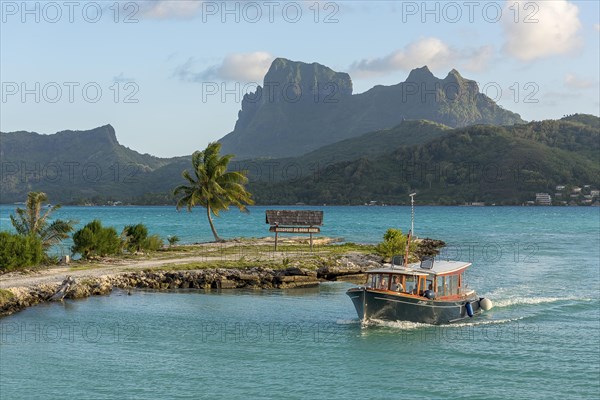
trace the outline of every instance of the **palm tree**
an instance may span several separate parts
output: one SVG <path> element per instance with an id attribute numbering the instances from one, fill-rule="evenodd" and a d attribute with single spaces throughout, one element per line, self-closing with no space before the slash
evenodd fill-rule
<path id="1" fill-rule="evenodd" d="M 48 219 L 52 213 L 60 208 L 60 204 L 49 207 L 42 215 L 42 204 L 48 200 L 46 193 L 40 192 L 29 192 L 27 198 L 26 209 L 16 208 L 16 216 L 10 215 L 11 221 L 18 234 L 26 236 L 29 235 L 40 237 L 44 251 L 48 250 L 52 246 L 69 237 L 69 233 L 74 230 L 74 225 L 78 222 L 71 220 L 67 221 L 61 220 L 55 220 L 49 223 Z"/>
<path id="2" fill-rule="evenodd" d="M 182 176 L 190 184 L 177 186 L 174 190 L 174 195 L 184 194 L 177 202 L 177 211 L 185 206 L 189 212 L 195 206 L 199 205 L 206 208 L 209 224 L 216 241 L 222 241 L 218 235 L 214 226 L 211 215 L 218 216 L 220 211 L 229 209 L 231 205 L 238 207 L 242 211 L 247 211 L 246 205 L 254 204 L 250 193 L 246 191 L 244 186 L 248 180 L 245 172 L 227 171 L 228 164 L 234 156 L 230 154 L 220 157 L 221 143 L 214 142 L 209 144 L 204 151 L 195 151 L 192 156 L 193 175 L 187 170 L 182 171 Z"/>

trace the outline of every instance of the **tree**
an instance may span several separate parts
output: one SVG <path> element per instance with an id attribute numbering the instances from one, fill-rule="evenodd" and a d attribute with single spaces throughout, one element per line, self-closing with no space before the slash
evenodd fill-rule
<path id="1" fill-rule="evenodd" d="M 390 228 L 386 232 L 383 237 L 384 241 L 376 246 L 376 250 L 379 254 L 389 259 L 396 255 L 402 255 L 405 253 L 407 237 L 402 234 L 401 230 L 397 229 Z"/>
<path id="2" fill-rule="evenodd" d="M 148 236 L 148 230 L 146 226 L 142 224 L 137 224 L 135 225 L 127 225 L 123 230 L 122 236 L 124 236 L 125 240 L 125 247 L 131 252 L 140 252 Z"/>
<path id="3" fill-rule="evenodd" d="M 212 232 L 216 241 L 222 241 L 218 235 L 213 223 L 211 214 L 218 217 L 220 211 L 229 209 L 231 205 L 238 207 L 240 211 L 247 211 L 246 206 L 254 203 L 249 192 L 245 188 L 248 179 L 244 171 L 227 171 L 228 163 L 235 156 L 231 154 L 220 156 L 221 143 L 214 142 L 209 144 L 204 151 L 195 151 L 192 156 L 192 174 L 187 170 L 182 171 L 182 176 L 189 184 L 179 185 L 174 190 L 174 196 L 182 195 L 177 202 L 177 211 L 185 206 L 189 212 L 198 205 L 206 208 L 207 216 Z"/>
<path id="4" fill-rule="evenodd" d="M 386 259 L 391 260 L 395 255 L 404 256 L 406 252 L 406 244 L 408 239 L 407 235 L 402 234 L 401 230 L 397 229 L 389 228 L 386 232 L 383 237 L 384 240 L 376 246 L 376 251 Z M 411 240 L 409 247 L 409 262 L 413 256 L 418 247 L 415 241 Z"/>
<path id="5" fill-rule="evenodd" d="M 121 236 L 123 239 L 123 245 L 130 253 L 139 252 L 143 250 L 151 251 L 155 251 L 159 249 L 163 246 L 163 240 L 157 235 L 148 236 L 148 228 L 143 224 L 137 224 L 135 225 L 128 225 L 124 227 Z"/>
<path id="6" fill-rule="evenodd" d="M 66 221 L 62 220 L 56 220 L 48 222 L 50 215 L 62 206 L 56 205 L 49 207 L 42 215 L 42 203 L 47 202 L 48 198 L 46 194 L 42 192 L 29 192 L 27 198 L 25 209 L 16 208 L 16 216 L 10 215 L 11 221 L 18 234 L 26 236 L 32 235 L 39 238 L 42 243 L 43 250 L 47 251 L 50 247 L 59 243 L 63 240 L 69 237 L 69 233 L 72 232 L 77 221 L 70 220 Z"/>
<path id="7" fill-rule="evenodd" d="M 72 252 L 81 254 L 83 258 L 88 259 L 94 256 L 99 256 L 101 257 L 109 255 L 120 254 L 122 247 L 122 242 L 114 227 L 103 227 L 99 220 L 94 220 L 87 224 L 73 235 L 73 240 L 74 244 L 72 248 Z"/>

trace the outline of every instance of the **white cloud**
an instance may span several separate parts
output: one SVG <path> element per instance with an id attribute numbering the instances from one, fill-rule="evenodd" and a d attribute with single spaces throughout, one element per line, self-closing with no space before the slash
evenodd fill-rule
<path id="1" fill-rule="evenodd" d="M 148 18 L 157 19 L 184 18 L 192 18 L 198 14 L 202 5 L 203 0 L 187 0 L 183 1 L 177 0 L 155 0 L 153 1 L 145 1 L 138 3 L 140 7 L 141 15 Z"/>
<path id="2" fill-rule="evenodd" d="M 431 68 L 442 67 L 447 66 L 451 53 L 447 45 L 437 38 L 423 38 L 406 46 L 404 49 L 398 50 L 382 58 L 369 59 L 365 59 L 355 62 L 351 65 L 350 70 L 358 76 L 380 75 L 392 72 L 398 70 L 410 70 L 416 66 L 427 65 Z"/>
<path id="3" fill-rule="evenodd" d="M 548 56 L 567 54 L 580 47 L 582 42 L 579 34 L 581 23 L 578 16 L 579 10 L 576 5 L 565 0 L 542 1 L 534 2 L 511 0 L 507 0 L 503 13 L 502 21 L 506 39 L 503 50 L 508 54 L 522 61 L 529 61 Z M 519 14 L 515 14 L 515 10 L 519 10 Z"/>
<path id="4" fill-rule="evenodd" d="M 174 75 L 185 81 L 200 82 L 208 81 L 214 79 L 249 83 L 250 82 L 262 82 L 263 78 L 275 57 L 267 52 L 259 51 L 250 53 L 236 53 L 227 55 L 220 64 L 211 66 L 199 72 L 194 72 L 196 61 L 194 58 L 190 58 L 184 63 L 175 68 Z"/>
<path id="5" fill-rule="evenodd" d="M 270 66 L 275 57 L 267 52 L 253 52 L 251 53 L 240 53 L 227 55 L 220 66 L 216 70 L 219 77 L 225 80 L 249 82 L 257 82 L 262 81 Z"/>
<path id="6" fill-rule="evenodd" d="M 494 52 L 493 46 L 483 46 L 478 48 L 460 50 L 451 47 L 438 38 L 432 37 L 420 39 L 384 57 L 371 59 L 364 59 L 353 63 L 350 67 L 351 73 L 358 78 L 385 74 L 400 70 L 406 71 L 425 64 L 431 69 L 454 67 L 471 71 L 480 71 L 485 69 Z"/>
<path id="7" fill-rule="evenodd" d="M 600 32 L 600 23 L 596 23 L 595 25 L 594 23 L 594 29 L 599 32 Z"/>
<path id="8" fill-rule="evenodd" d="M 578 77 L 571 73 L 567 73 L 564 82 L 567 87 L 571 89 L 588 89 L 594 87 L 596 83 L 592 80 Z"/>

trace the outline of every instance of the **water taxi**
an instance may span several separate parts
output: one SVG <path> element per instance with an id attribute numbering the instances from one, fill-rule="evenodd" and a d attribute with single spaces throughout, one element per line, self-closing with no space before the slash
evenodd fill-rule
<path id="1" fill-rule="evenodd" d="M 397 321 L 407 321 L 430 324 L 445 324 L 466 320 L 474 317 L 491 308 L 492 304 L 491 300 L 479 297 L 475 291 L 467 289 L 463 274 L 472 263 L 429 258 L 425 258 L 421 262 L 396 266 L 392 264 L 388 267 L 368 271 L 366 286 L 348 289 L 347 294 L 351 299 L 361 320 L 375 319 Z"/>
<path id="2" fill-rule="evenodd" d="M 420 262 L 409 264 L 409 249 L 414 230 L 414 197 L 417 193 L 411 193 L 411 228 L 408 233 L 404 257 L 396 256 L 392 258 L 392 263 L 381 268 L 368 271 L 366 286 L 348 289 L 347 294 L 353 302 L 359 318 L 364 321 L 371 319 L 398 321 L 408 321 L 429 324 L 448 324 L 472 318 L 493 307 L 491 300 L 479 297 L 475 291 L 468 289 L 464 277 L 465 271 L 471 266 L 469 262 L 438 260 L 433 257 L 423 257 Z"/>

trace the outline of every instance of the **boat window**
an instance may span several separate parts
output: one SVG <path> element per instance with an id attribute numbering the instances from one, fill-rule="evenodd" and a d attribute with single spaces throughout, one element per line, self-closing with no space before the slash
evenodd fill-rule
<path id="1" fill-rule="evenodd" d="M 390 290 L 397 292 L 403 292 L 404 290 L 404 286 L 402 282 L 402 277 L 399 275 L 393 275 L 392 278 L 391 287 L 390 285 Z"/>
<path id="2" fill-rule="evenodd" d="M 372 288 L 377 287 L 376 281 L 377 283 L 377 274 L 370 274 L 369 277 L 367 284 L 368 289 L 369 288 Z"/>
<path id="3" fill-rule="evenodd" d="M 416 290 L 418 282 L 418 278 L 414 276 L 406 276 L 405 285 L 405 289 L 404 291 L 408 293 L 414 293 Z"/>
<path id="4" fill-rule="evenodd" d="M 446 296 L 455 295 L 459 294 L 460 288 L 461 279 L 460 275 L 448 275 L 444 276 L 438 276 L 436 279 L 436 296 Z M 429 284 L 429 281 L 426 282 Z"/>
<path id="5" fill-rule="evenodd" d="M 379 284 L 378 289 L 384 290 L 388 290 L 389 288 L 389 275 L 382 275 Z"/>
<path id="6" fill-rule="evenodd" d="M 447 276 L 446 278 L 448 285 L 448 294 L 450 295 L 454 295 L 458 294 L 459 287 L 458 285 L 459 279 L 459 275 L 450 275 L 452 276 Z"/>
<path id="7" fill-rule="evenodd" d="M 426 285 L 425 290 L 434 290 L 433 284 L 433 280 L 431 279 L 427 279 L 426 281 Z"/>
<path id="8" fill-rule="evenodd" d="M 371 274 L 371 277 L 369 281 L 367 286 L 370 288 L 389 290 L 389 274 Z"/>
<path id="9" fill-rule="evenodd" d="M 438 296 L 442 296 L 446 295 L 446 292 L 445 287 L 446 289 L 445 277 L 441 276 L 440 276 L 435 280 L 437 281 L 436 294 Z"/>

